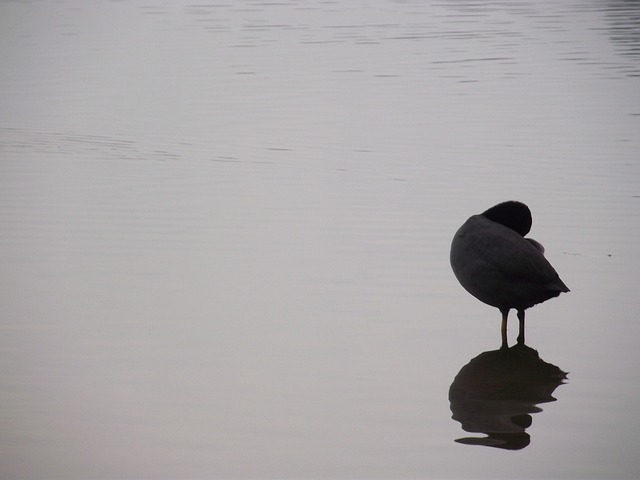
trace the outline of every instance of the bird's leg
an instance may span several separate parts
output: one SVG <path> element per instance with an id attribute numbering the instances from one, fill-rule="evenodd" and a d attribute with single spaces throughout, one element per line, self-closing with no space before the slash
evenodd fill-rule
<path id="1" fill-rule="evenodd" d="M 525 341 L 525 310 L 518 310 L 517 312 L 517 316 L 519 320 L 519 334 L 517 338 L 517 343 L 520 345 L 524 345 Z"/>
<path id="2" fill-rule="evenodd" d="M 502 349 L 507 349 L 508 347 L 507 332 L 507 319 L 509 311 L 508 307 L 507 309 L 502 309 L 500 310 L 502 315 L 501 334 L 502 343 L 501 346 Z"/>

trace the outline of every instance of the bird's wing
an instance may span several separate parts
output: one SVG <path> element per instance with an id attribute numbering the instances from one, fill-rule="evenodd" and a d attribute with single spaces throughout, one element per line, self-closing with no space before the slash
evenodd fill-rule
<path id="1" fill-rule="evenodd" d="M 524 281 L 539 284 L 547 284 L 558 278 L 558 274 L 537 247 L 538 243 L 534 244 L 515 232 L 505 227 L 495 228 L 482 232 L 475 238 L 476 250 L 485 262 L 490 265 L 506 279 L 516 282 Z"/>

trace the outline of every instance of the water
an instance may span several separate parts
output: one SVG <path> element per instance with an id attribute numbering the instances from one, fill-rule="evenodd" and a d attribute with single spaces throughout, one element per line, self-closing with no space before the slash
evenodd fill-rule
<path id="1" fill-rule="evenodd" d="M 378 1 L 364 2 L 228 2 L 224 3 L 23 1 L 0 3 L 0 257 L 3 315 L 0 325 L 0 469 L 6 478 L 635 478 L 640 468 L 636 447 L 640 437 L 637 273 L 640 269 L 640 4 L 621 1 L 530 2 Z M 535 215 L 532 232 L 572 292 L 528 310 L 527 349 L 516 379 L 524 379 L 519 401 L 481 397 L 511 380 L 492 372 L 478 385 L 464 385 L 465 371 L 478 380 L 500 344 L 498 311 L 475 300 L 458 285 L 447 262 L 451 236 L 467 217 L 511 197 L 527 202 Z M 480 404 L 466 411 L 454 395 L 463 385 Z M 544 377 L 553 367 L 569 374 L 566 380 Z M 503 430 L 486 438 L 498 418 Z"/>

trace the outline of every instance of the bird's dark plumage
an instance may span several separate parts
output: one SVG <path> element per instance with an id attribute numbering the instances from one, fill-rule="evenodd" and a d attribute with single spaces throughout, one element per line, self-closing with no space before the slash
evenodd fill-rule
<path id="1" fill-rule="evenodd" d="M 455 275 L 463 287 L 480 301 L 499 308 L 503 316 L 503 345 L 506 341 L 506 320 L 509 309 L 517 309 L 521 327 L 519 341 L 524 344 L 524 310 L 569 290 L 544 256 L 544 247 L 534 240 L 523 238 L 531 229 L 532 219 L 529 208 L 521 202 L 509 201 L 497 205 L 480 214 L 472 216 L 458 229 L 451 244 L 450 261 Z"/>

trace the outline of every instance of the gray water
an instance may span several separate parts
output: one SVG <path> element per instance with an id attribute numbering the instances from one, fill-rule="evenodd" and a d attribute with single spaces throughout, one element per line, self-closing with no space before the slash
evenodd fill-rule
<path id="1" fill-rule="evenodd" d="M 639 1 L 294 1 L 162 2 L 61 0 L 0 2 L 0 273 L 3 316 L 0 325 L 0 477 L 9 479 L 324 478 L 636 478 L 640 469 L 640 374 L 638 273 L 640 269 L 640 7 Z M 545 245 L 547 256 L 572 291 L 527 311 L 527 344 L 531 347 L 513 379 L 497 367 L 518 364 L 495 356 L 500 343 L 500 313 L 467 295 L 453 276 L 447 259 L 451 237 L 466 218 L 508 198 L 526 202 L 534 213 L 532 236 Z M 508 335 L 515 341 L 514 317 Z M 506 397 L 490 397 L 502 388 Z"/>

